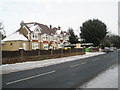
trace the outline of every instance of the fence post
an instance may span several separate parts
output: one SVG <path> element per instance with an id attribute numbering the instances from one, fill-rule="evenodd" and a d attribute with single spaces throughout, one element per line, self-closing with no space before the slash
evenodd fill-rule
<path id="1" fill-rule="evenodd" d="M 53 55 L 53 49 L 51 49 L 51 55 Z"/>
<path id="2" fill-rule="evenodd" d="M 77 53 L 77 48 L 75 48 L 76 50 L 76 55 Z"/>
<path id="3" fill-rule="evenodd" d="M 23 52 L 24 54 L 24 49 L 19 49 L 21 55 L 19 56 L 21 56 L 21 60 L 23 60 L 24 55 Z"/>
<path id="4" fill-rule="evenodd" d="M 84 54 L 84 52 L 83 48 L 79 48 L 79 51 L 80 55 Z"/>
<path id="5" fill-rule="evenodd" d="M 40 49 L 37 49 L 38 53 L 38 56 L 40 56 Z"/>
<path id="6" fill-rule="evenodd" d="M 92 50 L 89 51 L 93 52 L 93 48 L 89 48 Z"/>
<path id="7" fill-rule="evenodd" d="M 78 53 L 79 55 L 80 53 L 80 49 L 79 47 L 77 51 Z"/>
<path id="8" fill-rule="evenodd" d="M 85 54 L 86 54 L 85 48 L 82 48 L 82 53 Z"/>
<path id="9" fill-rule="evenodd" d="M 63 58 L 63 47 L 61 50 L 61 55 Z"/>
<path id="10" fill-rule="evenodd" d="M 69 53 L 71 54 L 71 49 L 69 49 Z"/>

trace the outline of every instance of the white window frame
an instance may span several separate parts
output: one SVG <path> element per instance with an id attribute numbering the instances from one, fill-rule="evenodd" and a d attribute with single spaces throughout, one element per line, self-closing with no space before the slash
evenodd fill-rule
<path id="1" fill-rule="evenodd" d="M 49 49 L 48 45 L 49 44 L 45 43 L 44 42 L 43 47 L 46 51 L 47 50 Z"/>
<path id="2" fill-rule="evenodd" d="M 38 49 L 38 43 L 36 42 L 32 42 L 32 49 L 34 50 Z"/>
<path id="3" fill-rule="evenodd" d="M 43 37 L 43 41 L 48 41 L 49 40 L 49 36 L 46 34 L 44 34 Z"/>
<path id="4" fill-rule="evenodd" d="M 33 33 L 31 34 L 32 40 L 38 40 L 38 33 Z M 34 36 L 34 37 L 33 38 L 33 36 Z"/>

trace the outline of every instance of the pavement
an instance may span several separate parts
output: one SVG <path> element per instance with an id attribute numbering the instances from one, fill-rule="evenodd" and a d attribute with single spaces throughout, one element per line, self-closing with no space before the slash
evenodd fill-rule
<path id="1" fill-rule="evenodd" d="M 80 88 L 118 88 L 118 64 L 117 64 L 115 65 L 114 65 L 108 68 L 104 71 L 97 75 L 96 77 L 89 81 L 84 84 L 85 85 L 80 86 Z"/>
<path id="2" fill-rule="evenodd" d="M 44 67 L 33 69 L 21 71 L 8 73 L 7 74 L 3 74 L 3 88 L 76 88 L 82 85 L 89 80 L 93 78 L 101 72 L 107 68 L 113 65 L 118 63 L 118 51 L 113 51 L 115 52 L 108 53 L 101 55 L 91 57 L 78 60 L 67 62 L 57 64 L 45 67 Z"/>

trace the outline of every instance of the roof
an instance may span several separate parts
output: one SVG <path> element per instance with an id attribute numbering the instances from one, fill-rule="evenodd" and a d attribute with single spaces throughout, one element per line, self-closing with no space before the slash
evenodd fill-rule
<path id="1" fill-rule="evenodd" d="M 60 35 L 58 34 L 61 34 L 62 31 L 61 30 L 57 30 L 56 33 L 56 34 Z"/>
<path id="2" fill-rule="evenodd" d="M 37 27 L 39 26 L 42 30 L 40 31 L 43 33 L 49 34 L 49 36 L 52 32 L 50 28 L 46 25 L 34 22 L 30 22 L 32 23 L 25 23 L 26 25 L 29 29 L 29 30 L 34 31 L 36 28 Z"/>
<path id="3" fill-rule="evenodd" d="M 36 28 L 40 28 L 41 29 L 41 33 L 44 34 L 45 33 L 49 35 L 54 34 L 52 35 L 59 34 L 63 34 L 63 33 L 60 29 L 60 27 L 56 28 L 57 27 L 51 28 L 50 28 L 46 25 L 39 23 L 35 22 L 31 22 L 27 23 L 21 22 L 26 26 L 27 30 L 28 28 L 30 32 L 33 32 Z"/>
<path id="4" fill-rule="evenodd" d="M 52 30 L 53 35 L 56 33 L 57 29 L 55 26 Z"/>
<path id="5" fill-rule="evenodd" d="M 28 40 L 25 36 L 21 34 L 17 31 L 8 36 L 4 39 L 2 40 L 3 42 L 6 41 L 17 41 L 21 40 L 24 41 L 28 41 Z"/>
<path id="6" fill-rule="evenodd" d="M 64 35 L 69 34 L 65 31 L 62 31 L 62 30 L 55 27 L 52 29 L 52 31 L 53 35 L 58 34 L 56 35 L 62 34 Z"/>
<path id="7" fill-rule="evenodd" d="M 69 33 L 65 31 L 64 30 L 63 35 L 69 35 Z"/>

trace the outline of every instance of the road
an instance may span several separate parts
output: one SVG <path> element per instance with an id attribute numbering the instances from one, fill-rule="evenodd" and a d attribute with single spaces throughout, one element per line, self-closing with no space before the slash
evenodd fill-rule
<path id="1" fill-rule="evenodd" d="M 104 70 L 108 67 L 114 64 L 117 64 L 118 62 L 118 51 L 114 51 L 114 52 L 109 53 L 92 57 L 87 58 L 63 63 L 40 68 L 28 70 L 16 72 L 5 74 L 4 73 L 2 77 L 3 79 L 3 85 L 2 83 L 3 88 L 76 88 L 78 87 L 90 79 L 94 77 L 99 73 Z"/>

